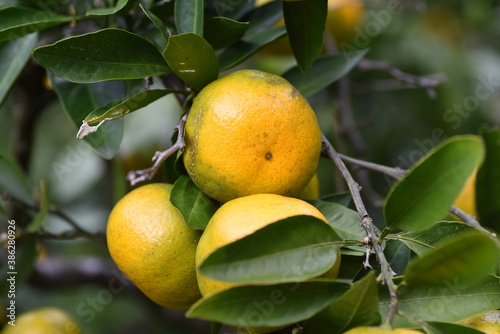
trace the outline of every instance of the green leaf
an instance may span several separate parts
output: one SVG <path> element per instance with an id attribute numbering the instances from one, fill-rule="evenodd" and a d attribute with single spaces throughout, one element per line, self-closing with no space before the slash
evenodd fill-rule
<path id="1" fill-rule="evenodd" d="M 165 39 L 165 45 L 166 47 L 166 43 L 170 37 L 167 31 L 167 29 L 165 25 L 158 16 L 157 16 L 151 11 L 140 3 L 139 2 L 139 6 L 150 20 L 156 27 Z"/>
<path id="2" fill-rule="evenodd" d="M 310 319 L 306 320 L 304 327 L 304 333 L 325 334 L 341 334 L 353 327 L 374 325 L 380 323 L 378 292 L 375 271 L 370 271 L 370 273 L 352 285 L 350 289 L 337 299 L 333 303 Z"/>
<path id="3" fill-rule="evenodd" d="M 204 6 L 204 0 L 183 0 L 181 1 L 176 1 L 174 5 L 175 15 L 175 22 L 177 30 L 179 34 L 188 33 L 193 33 L 202 36 L 203 34 Z"/>
<path id="4" fill-rule="evenodd" d="M 474 227 L 461 222 L 453 222 L 443 221 L 431 228 L 422 232 L 408 232 L 400 234 L 398 239 L 404 243 L 414 252 L 418 255 L 421 255 L 429 250 L 434 249 L 437 243 L 460 234 L 467 231 L 470 231 Z"/>
<path id="5" fill-rule="evenodd" d="M 444 285 L 450 282 L 457 281 L 461 284 L 472 284 L 485 277 L 498 262 L 500 257 L 498 245 L 490 237 L 480 232 L 475 231 L 471 231 L 451 238 L 439 244 L 436 248 L 425 253 L 420 257 L 414 260 L 407 268 L 405 275 L 405 282 L 410 285 L 414 284 L 425 285 Z"/>
<path id="6" fill-rule="evenodd" d="M 480 133 L 485 143 L 486 151 L 485 161 L 478 172 L 476 182 L 476 201 L 479 217 L 484 226 L 490 227 L 497 231 L 500 231 L 500 200 L 500 182 L 496 182 L 500 179 L 500 127 L 483 127 Z"/>
<path id="7" fill-rule="evenodd" d="M 328 10 L 328 0 L 309 0 L 305 1 L 282 1 L 283 11 L 286 28 L 293 53 L 297 61 L 299 68 L 303 71 L 308 69 L 321 51 L 323 43 L 323 36 Z"/>
<path id="8" fill-rule="evenodd" d="M 384 252 L 385 256 L 390 265 L 391 269 L 397 274 L 402 274 L 405 270 L 407 266 L 410 261 L 411 256 L 411 252 L 410 248 L 403 243 L 397 240 L 387 240 L 385 245 Z"/>
<path id="9" fill-rule="evenodd" d="M 282 15 L 279 1 L 274 1 L 254 10 L 246 19 L 249 23 L 248 27 L 240 41 L 236 42 L 219 55 L 219 61 L 221 70 L 227 70 L 241 63 L 250 57 L 258 51 L 267 45 L 286 35 L 286 30 L 284 26 L 272 27 Z"/>
<path id="10" fill-rule="evenodd" d="M 205 0 L 205 9 L 208 13 L 207 17 L 216 16 L 221 16 L 232 19 L 238 19 L 242 17 L 245 13 L 254 8 L 255 0 L 245 0 L 241 1 L 229 0 Z"/>
<path id="11" fill-rule="evenodd" d="M 218 62 L 214 51 L 210 44 L 201 36 L 191 33 L 176 35 L 171 37 L 163 54 L 165 59 L 175 74 L 194 90 L 199 91 L 207 84 L 217 79 L 219 72 Z"/>
<path id="12" fill-rule="evenodd" d="M 114 103 L 111 108 L 99 108 L 93 111 L 86 117 L 77 134 L 77 138 L 80 139 L 97 130 L 104 122 L 118 119 L 127 115 L 135 111 L 145 107 L 151 103 L 172 92 L 171 90 L 151 90 L 140 93 L 118 104 Z M 95 126 L 89 126 L 92 124 L 98 124 Z"/>
<path id="13" fill-rule="evenodd" d="M 218 249 L 206 258 L 199 268 L 200 272 L 207 277 L 222 281 L 236 283 L 279 283 L 304 280 L 322 275 L 332 267 L 337 259 L 337 252 L 340 247 L 340 239 L 330 226 L 320 219 L 310 216 L 301 215 L 287 218 L 266 226 L 245 237 Z"/>
<path id="14" fill-rule="evenodd" d="M 243 36 L 249 26 L 249 22 L 240 22 L 236 21 L 223 17 L 215 17 L 209 19 L 205 21 L 204 26 L 204 36 L 207 41 L 212 45 L 213 49 L 219 49 L 233 44 L 240 40 Z"/>
<path id="15" fill-rule="evenodd" d="M 23 7 L 5 7 L 0 9 L 0 42 L 16 39 L 36 32 L 41 31 L 56 25 L 73 20 L 74 17 L 59 15 L 54 13 Z"/>
<path id="16" fill-rule="evenodd" d="M 65 111 L 73 122 L 76 128 L 79 128 L 86 116 L 93 110 L 105 105 L 111 101 L 115 101 L 123 98 L 125 89 L 123 82 L 113 81 L 91 84 L 76 84 L 51 75 L 50 78 L 55 91 Z M 83 139 L 100 155 L 106 159 L 112 159 L 118 150 L 120 145 L 123 131 L 123 124 L 122 120 L 116 120 L 118 121 L 105 123 L 94 133 Z"/>
<path id="17" fill-rule="evenodd" d="M 422 286 L 407 286 L 400 290 L 398 294 L 398 310 L 405 314 L 409 314 L 414 320 L 435 321 L 456 322 L 475 315 L 484 312 L 494 309 L 500 308 L 500 279 L 491 275 L 479 283 L 474 285 L 464 285 L 454 280 L 447 282 L 445 286 L 436 287 Z M 380 285 L 379 290 L 380 303 L 379 305 L 382 318 L 385 318 L 390 304 L 390 298 L 385 285 Z M 399 328 L 402 327 L 414 327 L 419 325 L 407 318 L 396 315 L 392 326 Z"/>
<path id="18" fill-rule="evenodd" d="M 343 55 L 337 55 L 325 56 L 317 59 L 308 70 L 302 71 L 300 67 L 295 67 L 286 72 L 283 76 L 286 79 L 306 97 L 312 96 L 336 81 L 348 73 L 364 56 L 368 51 L 368 49 L 363 49 L 353 53 L 351 57 L 348 59 Z"/>
<path id="19" fill-rule="evenodd" d="M 176 181 L 172 190 L 170 198 L 171 203 L 181 212 L 187 225 L 194 229 L 200 230 L 204 230 L 210 219 L 220 206 L 218 203 L 200 191 L 192 181 L 188 175 L 181 175 Z"/>
<path id="20" fill-rule="evenodd" d="M 432 150 L 405 174 L 392 188 L 385 201 L 384 212 L 388 228 L 392 229 L 397 228 L 409 231 L 423 231 L 433 226 L 446 215 L 452 203 L 459 193 L 469 176 L 483 159 L 484 149 L 480 137 L 469 135 L 463 136 L 455 136 L 445 141 Z"/>
<path id="21" fill-rule="evenodd" d="M 127 5 L 128 1 L 129 0 L 118 0 L 115 6 L 107 8 L 103 8 L 91 9 L 86 12 L 87 17 L 88 16 L 99 16 L 112 15 L 116 13 L 122 9 Z"/>
<path id="22" fill-rule="evenodd" d="M 224 323 L 229 325 L 242 327 L 279 326 L 290 324 L 306 319 L 310 317 L 332 303 L 336 299 L 349 288 L 349 284 L 335 281 L 319 280 L 315 280 L 298 283 L 288 283 L 264 286 L 249 286 L 237 287 L 217 293 L 201 299 L 192 306 L 185 315 L 190 318 L 199 318 Z"/>
<path id="23" fill-rule="evenodd" d="M 32 233 L 36 232 L 42 228 L 45 221 L 47 217 L 49 210 L 49 205 L 50 203 L 46 186 L 44 181 L 41 181 L 39 188 L 39 208 L 37 213 L 33 219 L 26 228 L 26 231 Z"/>
<path id="24" fill-rule="evenodd" d="M 38 33 L 34 33 L 24 37 L 6 42 L 0 44 L 0 72 L 2 75 L 0 78 L 0 106 L 27 62 L 31 56 L 31 52 L 38 41 Z"/>
<path id="25" fill-rule="evenodd" d="M 427 322 L 422 326 L 427 334 L 484 334 L 484 332 L 471 327 L 463 326 L 458 324 L 452 323 L 440 322 L 435 321 L 431 322 Z"/>
<path id="26" fill-rule="evenodd" d="M 2 193 L 6 192 L 11 195 L 15 198 L 27 204 L 33 204 L 32 194 L 32 186 L 29 181 L 27 176 L 18 164 L 4 156 L 0 155 L 0 189 Z"/>
<path id="27" fill-rule="evenodd" d="M 365 230 L 361 227 L 358 213 L 340 204 L 319 200 L 308 200 L 306 201 L 316 207 L 327 219 L 330 225 L 342 240 L 358 240 L 361 242 L 366 235 Z M 363 254 L 365 253 L 365 248 L 361 246 L 346 245 L 345 247 L 359 252 Z"/>
<path id="28" fill-rule="evenodd" d="M 33 56 L 38 63 L 59 77 L 76 83 L 89 83 L 112 80 L 129 79 L 139 79 L 164 74 L 170 72 L 169 68 L 155 46 L 141 36 L 119 29 L 104 29 L 99 31 L 61 40 L 53 44 L 34 49 Z"/>
<path id="29" fill-rule="evenodd" d="M 211 325 L 211 334 L 219 334 L 221 327 L 222 329 L 222 324 L 217 322 L 212 322 Z"/>
<path id="30" fill-rule="evenodd" d="M 350 192 L 341 192 L 337 193 L 331 194 L 321 198 L 322 201 L 333 202 L 344 206 L 347 207 L 349 206 L 352 200 L 352 196 Z"/>

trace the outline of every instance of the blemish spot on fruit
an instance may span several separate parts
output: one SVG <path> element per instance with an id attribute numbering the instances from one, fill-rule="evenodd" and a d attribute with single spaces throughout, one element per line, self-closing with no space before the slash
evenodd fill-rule
<path id="1" fill-rule="evenodd" d="M 265 159 L 269 161 L 272 161 L 273 157 L 272 153 L 271 152 L 267 152 L 265 156 Z"/>

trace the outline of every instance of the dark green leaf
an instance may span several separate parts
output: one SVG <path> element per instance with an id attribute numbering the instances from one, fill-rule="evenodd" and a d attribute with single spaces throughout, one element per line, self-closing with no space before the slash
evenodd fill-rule
<path id="1" fill-rule="evenodd" d="M 328 11 L 328 0 L 308 0 L 306 1 L 282 1 L 283 11 L 286 28 L 293 53 L 297 61 L 299 67 L 302 71 L 306 71 L 315 60 L 322 48 L 323 42 L 323 35 L 325 28 L 326 19 Z"/>
<path id="2" fill-rule="evenodd" d="M 27 175 L 23 172 L 21 168 L 18 164 L 4 156 L 0 155 L 0 189 L 1 193 L 5 192 L 9 194 L 15 198 L 27 204 L 33 204 L 32 194 L 32 186 L 29 181 Z"/>
<path id="3" fill-rule="evenodd" d="M 86 12 L 87 17 L 88 16 L 102 16 L 115 14 L 126 6 L 128 2 L 128 0 L 118 0 L 115 6 L 107 8 L 103 8 L 91 9 Z"/>
<path id="4" fill-rule="evenodd" d="M 51 80 L 53 86 L 64 109 L 77 128 L 81 126 L 82 122 L 91 111 L 105 105 L 111 101 L 115 101 L 123 98 L 125 88 L 123 82 L 114 81 L 92 84 L 75 84 L 56 77 L 52 75 Z M 116 120 L 118 121 L 105 123 L 99 130 L 84 138 L 98 154 L 107 159 L 111 159 L 115 155 L 119 148 L 123 131 L 123 124 L 122 120 Z"/>
<path id="5" fill-rule="evenodd" d="M 500 308 L 500 281 L 498 277 L 490 275 L 486 279 L 475 285 L 464 285 L 454 280 L 448 281 L 445 286 L 436 287 L 422 286 L 407 286 L 400 290 L 398 294 L 398 309 L 404 314 L 409 314 L 414 320 L 455 322 L 489 310 Z M 379 286 L 380 305 L 379 303 L 382 318 L 385 318 L 389 307 L 390 300 L 386 285 Z M 393 323 L 394 327 L 410 327 L 419 325 L 407 318 L 396 315 Z"/>
<path id="6" fill-rule="evenodd" d="M 242 327 L 279 326 L 290 324 L 306 319 L 310 317 L 332 303 L 336 299 L 349 288 L 350 284 L 334 281 L 315 280 L 298 283 L 288 283 L 264 286 L 249 286 L 237 287 L 217 293 L 202 299 L 193 305 L 187 313 L 187 317 L 221 322 L 229 325 Z"/>
<path id="7" fill-rule="evenodd" d="M 239 64 L 247 59 L 265 46 L 286 35 L 286 30 L 284 26 L 272 27 L 277 22 L 282 15 L 279 1 L 273 1 L 253 11 L 248 17 L 249 25 L 240 41 L 236 42 L 219 55 L 219 61 L 221 70 L 227 70 Z"/>
<path id="8" fill-rule="evenodd" d="M 446 215 L 452 203 L 459 193 L 468 177 L 483 159 L 484 149 L 480 137 L 469 135 L 451 137 L 432 150 L 405 174 L 392 188 L 386 199 L 384 207 L 384 213 L 388 227 L 411 231 L 423 231 L 433 226 Z"/>
<path id="9" fill-rule="evenodd" d="M 349 206 L 352 200 L 352 195 L 348 192 L 341 192 L 339 193 L 335 193 L 321 198 L 321 200 L 329 202 L 333 202 L 347 207 Z"/>
<path id="10" fill-rule="evenodd" d="M 356 51 L 348 60 L 344 55 L 339 55 L 325 56 L 317 59 L 307 71 L 303 72 L 299 67 L 295 67 L 286 72 L 283 76 L 286 79 L 306 97 L 311 96 L 325 88 L 348 73 L 357 63 L 367 53 L 368 49 Z"/>
<path id="11" fill-rule="evenodd" d="M 433 321 L 435 322 L 428 322 L 423 325 L 424 330 L 428 334 L 485 334 L 482 331 L 469 327 L 453 323 L 439 322 Z"/>
<path id="12" fill-rule="evenodd" d="M 6 42 L 0 44 L 0 72 L 2 75 L 0 78 L 0 105 L 1 105 L 18 76 L 31 56 L 31 52 L 35 46 L 38 40 L 38 33 L 34 33 L 24 37 Z"/>
<path id="13" fill-rule="evenodd" d="M 26 228 L 26 231 L 32 233 L 39 231 L 43 226 L 48 214 L 49 210 L 49 204 L 50 204 L 46 187 L 45 182 L 41 181 L 38 189 L 38 193 L 39 200 L 37 213 L 33 219 Z"/>
<path id="14" fill-rule="evenodd" d="M 384 250 L 384 253 L 388 262 L 389 262 L 391 268 L 396 274 L 401 275 L 404 271 L 410 261 L 411 256 L 411 252 L 410 248 L 400 241 L 396 240 L 387 240 Z"/>
<path id="15" fill-rule="evenodd" d="M 205 0 L 205 9 L 208 13 L 207 17 L 214 16 L 223 16 L 232 19 L 240 19 L 243 15 L 254 7 L 255 0 L 244 0 L 240 1 L 230 0 Z"/>
<path id="16" fill-rule="evenodd" d="M 418 255 L 421 255 L 429 250 L 434 249 L 437 243 L 454 236 L 473 229 L 471 226 L 461 222 L 451 222 L 445 221 L 439 223 L 430 229 L 420 232 L 408 232 L 399 235 L 399 239 L 404 243 L 414 252 Z"/>
<path id="17" fill-rule="evenodd" d="M 338 334 L 343 333 L 351 328 L 361 326 L 368 326 L 377 324 L 381 321 L 378 306 L 378 292 L 375 272 L 372 271 L 362 279 L 353 284 L 350 289 L 337 299 L 329 306 L 305 322 L 304 327 L 305 333 L 324 334 Z"/>
<path id="18" fill-rule="evenodd" d="M 165 40 L 165 45 L 166 47 L 166 43 L 170 37 L 167 31 L 167 29 L 165 25 L 158 16 L 157 16 L 147 8 L 145 7 L 140 3 L 139 2 L 139 6 L 143 11 L 146 15 L 156 27 L 163 36 Z"/>
<path id="19" fill-rule="evenodd" d="M 485 128 L 481 129 L 481 135 L 485 143 L 486 149 L 486 153 L 485 160 L 478 172 L 476 182 L 476 197 L 477 209 L 480 219 L 484 226 L 490 227 L 497 231 L 500 231 L 500 181 L 500 167 L 500 127 Z"/>
<path id="20" fill-rule="evenodd" d="M 164 52 L 164 58 L 172 69 L 175 74 L 196 91 L 200 91 L 203 87 L 217 78 L 219 73 L 218 62 L 214 51 L 210 44 L 201 36 L 191 33 L 176 35 L 171 37 Z"/>
<path id="21" fill-rule="evenodd" d="M 104 29 L 99 31 L 69 38 L 59 41 L 53 44 L 35 49 L 33 56 L 38 63 L 56 75 L 69 81 L 80 83 L 90 83 L 110 80 L 131 79 L 139 79 L 164 74 L 170 72 L 169 68 L 155 46 L 141 36 L 119 29 Z"/>
<path id="22" fill-rule="evenodd" d="M 151 103 L 172 92 L 168 90 L 149 90 L 136 95 L 118 104 L 114 103 L 111 108 L 99 108 L 91 112 L 84 120 L 77 135 L 78 140 L 79 139 L 83 138 L 89 134 L 95 132 L 104 122 L 118 119 L 127 115 L 135 111 L 145 107 Z M 93 124 L 98 124 L 95 126 L 89 126 Z"/>
<path id="23" fill-rule="evenodd" d="M 181 1 L 176 1 L 174 5 L 175 7 L 175 22 L 177 30 L 179 34 L 188 33 L 193 33 L 199 35 L 203 35 L 204 7 L 204 0 L 183 0 Z"/>
<path id="24" fill-rule="evenodd" d="M 405 282 L 410 285 L 414 284 L 427 285 L 446 285 L 447 283 L 457 281 L 461 284 L 472 284 L 485 277 L 498 262 L 500 257 L 498 245 L 488 236 L 480 232 L 475 231 L 471 231 L 446 240 L 439 244 L 436 248 L 425 253 L 420 257 L 414 260 L 407 268 L 405 275 Z"/>
<path id="25" fill-rule="evenodd" d="M 359 240 L 361 243 L 366 234 L 365 230 L 361 227 L 358 213 L 340 204 L 319 200 L 306 200 L 311 204 L 317 208 L 327 219 L 330 225 L 342 240 Z M 361 246 L 354 246 L 348 245 L 346 247 L 364 254 L 365 248 Z"/>
<path id="26" fill-rule="evenodd" d="M 182 214 L 187 225 L 194 229 L 200 230 L 204 230 L 210 219 L 220 205 L 215 201 L 200 191 L 187 175 L 181 175 L 175 183 L 171 193 L 170 201 Z"/>
<path id="27" fill-rule="evenodd" d="M 233 44 L 241 39 L 249 25 L 248 22 L 240 22 L 236 21 L 223 17 L 215 17 L 205 21 L 204 26 L 204 36 L 207 41 L 212 45 L 213 49 L 219 49 Z"/>
<path id="28" fill-rule="evenodd" d="M 236 283 L 279 283 L 304 280 L 319 276 L 329 270 L 334 264 L 337 259 L 337 253 L 340 246 L 340 239 L 331 227 L 322 220 L 316 217 L 300 215 L 287 218 L 266 226 L 245 237 L 218 249 L 210 255 L 198 268 L 203 275 L 217 280 Z"/>
<path id="29" fill-rule="evenodd" d="M 211 334 L 219 334 L 221 327 L 222 329 L 222 324 L 217 322 L 212 322 L 211 325 Z"/>
<path id="30" fill-rule="evenodd" d="M 0 9 L 0 42 L 16 39 L 36 32 L 41 31 L 56 25 L 73 20 L 75 18 L 68 16 L 58 15 L 54 13 L 23 7 L 5 7 Z"/>

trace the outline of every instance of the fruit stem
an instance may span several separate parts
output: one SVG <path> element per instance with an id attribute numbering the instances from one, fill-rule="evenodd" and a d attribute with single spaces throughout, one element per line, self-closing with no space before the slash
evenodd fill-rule
<path id="1" fill-rule="evenodd" d="M 323 133 L 322 135 L 322 153 L 329 157 L 335 164 L 339 170 L 347 184 L 353 199 L 357 211 L 361 220 L 361 225 L 365 230 L 367 234 L 367 238 L 365 238 L 365 244 L 369 247 L 373 247 L 378 260 L 381 266 L 381 272 L 384 282 L 388 288 L 390 296 L 390 304 L 385 323 L 391 324 L 396 313 L 398 305 L 397 294 L 397 287 L 392 280 L 393 272 L 388 261 L 386 260 L 385 255 L 379 241 L 379 238 L 372 222 L 372 219 L 368 214 L 360 194 L 359 186 L 350 173 L 339 154 L 336 151 Z M 367 267 L 371 267 L 367 259 L 363 264 Z"/>
<path id="2" fill-rule="evenodd" d="M 161 165 L 166 159 L 179 150 L 184 150 L 185 146 L 186 146 L 184 136 L 184 130 L 187 117 L 187 113 L 185 113 L 177 125 L 174 129 L 178 132 L 177 140 L 171 147 L 164 151 L 157 151 L 152 159 L 154 163 L 152 167 L 146 169 L 134 171 L 130 171 L 125 178 L 130 182 L 131 186 L 143 181 L 150 180 L 155 174 Z"/>

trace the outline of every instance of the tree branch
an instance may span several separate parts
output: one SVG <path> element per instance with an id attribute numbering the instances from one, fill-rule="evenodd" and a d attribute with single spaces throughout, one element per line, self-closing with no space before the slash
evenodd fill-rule
<path id="1" fill-rule="evenodd" d="M 360 217 L 361 225 L 366 231 L 368 238 L 365 242 L 368 247 L 373 247 L 373 249 L 381 266 L 381 273 L 384 282 L 388 288 L 390 296 L 390 305 L 386 320 L 386 324 L 391 324 L 396 313 L 397 309 L 397 287 L 392 280 L 393 272 L 386 258 L 382 248 L 379 242 L 379 238 L 374 226 L 361 198 L 359 186 L 352 177 L 341 158 L 324 134 L 322 134 L 322 152 L 330 158 L 335 164 L 344 178 L 349 188 L 357 211 Z M 367 260 L 364 263 L 365 267 L 371 267 Z"/>
<path id="2" fill-rule="evenodd" d="M 134 171 L 130 171 L 127 175 L 126 178 L 132 186 L 140 182 L 152 179 L 155 174 L 161 165 L 166 159 L 179 150 L 184 150 L 186 146 L 184 138 L 184 132 L 187 112 L 180 120 L 175 129 L 178 133 L 177 140 L 171 147 L 164 151 L 157 151 L 152 159 L 154 163 L 152 167 L 146 169 Z"/>

